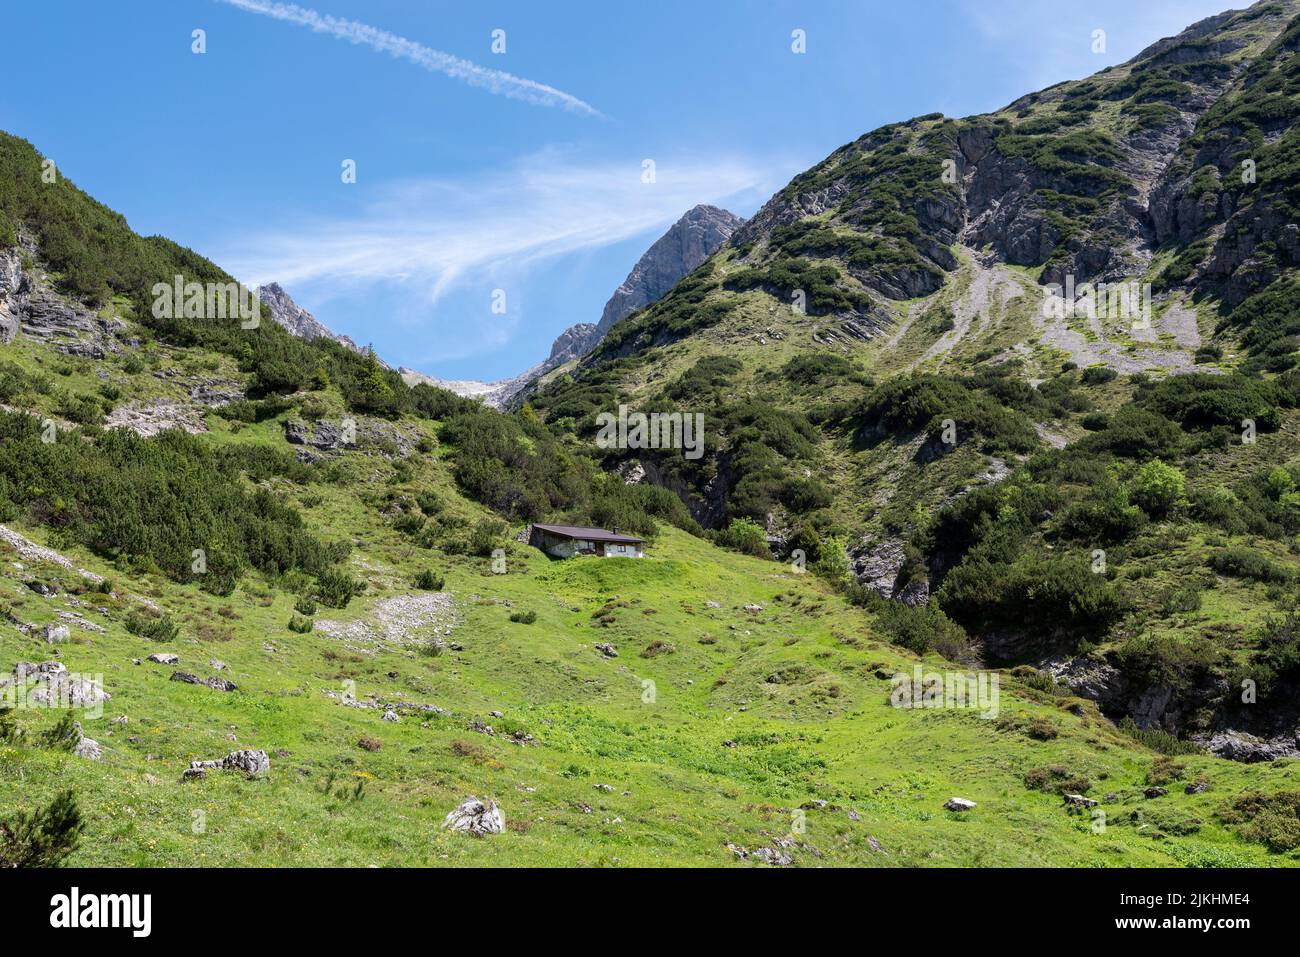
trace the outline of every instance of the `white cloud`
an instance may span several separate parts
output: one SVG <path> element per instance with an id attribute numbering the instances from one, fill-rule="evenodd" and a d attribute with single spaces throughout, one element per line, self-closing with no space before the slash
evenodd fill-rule
<path id="1" fill-rule="evenodd" d="M 642 183 L 640 159 L 619 163 L 577 163 L 558 151 L 546 151 L 504 170 L 487 173 L 471 181 L 427 179 L 381 186 L 378 199 L 356 215 L 337 219 L 306 218 L 287 229 L 235 237 L 215 257 L 243 280 L 255 285 L 278 280 L 290 290 L 308 283 L 321 295 L 380 284 L 400 287 L 412 313 L 428 310 L 453 285 L 489 274 L 523 274 L 543 260 L 599 248 L 665 228 L 695 204 L 752 206 L 778 188 L 794 164 L 767 164 L 761 169 L 743 160 L 681 161 L 659 159 L 655 184 Z"/>
<path id="2" fill-rule="evenodd" d="M 409 61 L 431 72 L 437 72 L 500 95 L 538 105 L 557 106 L 572 112 L 598 117 L 603 115 L 588 103 L 553 87 L 502 71 L 485 67 L 386 31 L 359 22 L 324 14 L 297 5 L 259 0 L 217 0 L 236 8 L 302 26 Z"/>

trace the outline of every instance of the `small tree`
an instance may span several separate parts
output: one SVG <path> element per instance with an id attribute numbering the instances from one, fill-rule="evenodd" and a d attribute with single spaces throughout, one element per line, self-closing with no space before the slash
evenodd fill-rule
<path id="1" fill-rule="evenodd" d="M 48 806 L 29 813 L 20 812 L 12 817 L 0 821 L 0 868 L 39 867 L 56 867 L 74 851 L 84 827 L 84 821 L 73 792 L 70 788 L 58 795 Z"/>
<path id="2" fill-rule="evenodd" d="M 1135 478 L 1132 496 L 1135 503 L 1152 516 L 1162 516 L 1185 502 L 1185 484 L 1184 477 L 1180 470 L 1157 459 L 1153 459 L 1142 466 Z"/>
<path id="3" fill-rule="evenodd" d="M 851 578 L 851 569 L 844 541 L 836 536 L 829 536 L 822 541 L 821 555 L 814 567 L 814 571 L 820 576 L 837 585 L 846 583 Z"/>
<path id="4" fill-rule="evenodd" d="M 717 533 L 716 540 L 719 545 L 761 558 L 771 558 L 771 554 L 767 541 L 766 531 L 759 523 L 747 518 L 734 518 L 726 529 Z"/>
<path id="5" fill-rule="evenodd" d="M 791 544 L 794 548 L 803 550 L 807 563 L 815 563 L 820 559 L 823 544 L 818 533 L 811 523 L 805 522 L 802 528 Z"/>
<path id="6" fill-rule="evenodd" d="M 1266 480 L 1270 495 L 1276 500 L 1282 500 L 1287 494 L 1295 491 L 1296 484 L 1292 476 L 1285 468 L 1278 466 L 1269 473 Z"/>
<path id="7" fill-rule="evenodd" d="M 480 556 L 489 556 L 501 543 L 508 530 L 506 524 L 498 519 L 490 518 L 485 518 L 476 523 L 471 532 L 469 546 L 472 554 Z"/>
<path id="8" fill-rule="evenodd" d="M 414 583 L 416 587 L 422 590 L 433 591 L 440 591 L 444 586 L 444 577 L 429 569 L 425 569 L 418 574 L 415 578 Z"/>
<path id="9" fill-rule="evenodd" d="M 343 570 L 332 568 L 324 571 L 317 577 L 316 596 L 320 603 L 332 608 L 345 608 L 352 598 L 364 592 L 366 585 L 354 579 Z"/>

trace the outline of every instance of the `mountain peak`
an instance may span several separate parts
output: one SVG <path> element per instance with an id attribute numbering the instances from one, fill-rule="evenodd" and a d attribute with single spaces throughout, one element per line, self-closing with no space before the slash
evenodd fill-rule
<path id="1" fill-rule="evenodd" d="M 643 254 L 606 304 L 598 324 L 578 323 L 569 327 L 554 340 L 549 356 L 545 361 L 511 378 L 489 383 L 473 380 L 443 380 L 409 369 L 399 370 L 410 386 L 421 382 L 447 389 L 465 397 L 479 398 L 492 407 L 504 407 L 536 379 L 572 360 L 580 358 L 595 348 L 612 326 L 634 312 L 659 300 L 729 239 L 746 220 L 726 210 L 707 204 L 698 204 L 687 211 Z"/>
<path id="2" fill-rule="evenodd" d="M 365 351 L 348 336 L 335 333 L 317 319 L 308 311 L 297 304 L 278 282 L 272 282 L 256 288 L 257 297 L 269 307 L 273 319 L 293 335 L 308 341 L 320 338 L 328 339 L 356 352 Z"/>
<path id="3" fill-rule="evenodd" d="M 616 323 L 637 310 L 663 297 L 679 281 L 701 264 L 744 223 L 743 219 L 730 212 L 711 205 L 701 204 L 691 208 L 648 249 L 605 305 L 592 346 Z"/>

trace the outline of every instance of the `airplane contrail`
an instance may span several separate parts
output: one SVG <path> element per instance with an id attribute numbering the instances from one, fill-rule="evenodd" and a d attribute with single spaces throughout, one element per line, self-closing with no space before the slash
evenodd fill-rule
<path id="1" fill-rule="evenodd" d="M 325 14 L 293 4 L 255 0 L 217 0 L 233 7 L 295 24 L 414 63 L 431 72 L 437 72 L 500 95 L 538 105 L 557 106 L 572 112 L 599 117 L 604 116 L 588 103 L 553 87 L 499 70 L 487 68 L 470 61 L 432 48 L 381 29 L 358 22 Z"/>

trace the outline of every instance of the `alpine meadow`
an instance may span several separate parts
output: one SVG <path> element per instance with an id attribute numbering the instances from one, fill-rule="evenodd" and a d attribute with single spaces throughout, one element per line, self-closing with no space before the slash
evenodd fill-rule
<path id="1" fill-rule="evenodd" d="M 638 118 L 611 87 L 624 37 L 590 63 L 546 47 L 544 24 L 507 7 L 436 30 L 416 5 L 195 0 L 165 13 L 173 96 L 242 96 L 254 82 L 321 131 L 334 108 L 295 71 L 354 69 L 396 98 L 387 139 L 363 142 L 348 108 L 320 142 L 256 118 L 259 152 L 243 172 L 227 128 L 175 140 L 157 173 L 130 172 L 144 132 L 128 103 L 102 125 L 88 67 L 62 113 L 0 107 L 0 303 L 0 868 L 1287 868 L 1300 859 L 1300 0 L 1263 0 L 1132 40 L 1136 56 L 1107 56 L 1125 29 L 1115 13 L 1068 41 L 1107 65 L 962 119 L 935 112 L 886 123 L 841 146 L 813 115 L 815 164 L 757 172 L 701 142 L 699 170 L 636 141 Z M 771 46 L 753 72 L 833 55 L 818 17 L 876 14 L 817 4 L 755 12 Z M 701 105 L 675 85 L 646 93 L 645 133 L 732 104 L 747 111 L 746 91 L 700 64 Z M 584 136 L 629 139 L 607 171 Z M 191 213 L 189 192 L 223 183 L 222 203 Z M 798 125 L 775 108 L 748 126 Z M 970 95 L 1006 102 L 993 79 Z M 844 105 L 834 124 L 872 113 Z M 503 160 L 538 141 L 520 167 Z"/>

